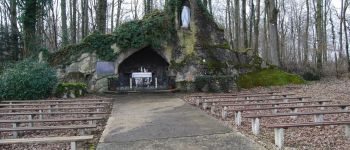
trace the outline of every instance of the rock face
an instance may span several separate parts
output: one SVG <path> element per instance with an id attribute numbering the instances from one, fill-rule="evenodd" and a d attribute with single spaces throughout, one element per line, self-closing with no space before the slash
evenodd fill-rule
<path id="1" fill-rule="evenodd" d="M 153 49 L 156 52 L 169 64 L 168 76 L 174 76 L 177 83 L 189 83 L 194 81 L 196 76 L 205 75 L 237 75 L 252 68 L 260 66 L 261 62 L 251 51 L 242 52 L 238 52 L 231 50 L 229 45 L 224 36 L 224 30 L 219 28 L 212 18 L 197 0 L 193 0 L 189 1 L 185 0 L 179 2 L 183 5 L 189 6 L 191 11 L 191 19 L 189 28 L 185 29 L 181 28 L 181 11 L 179 6 L 175 11 L 175 23 L 176 33 L 173 38 L 174 38 L 176 42 L 170 43 L 169 42 L 162 44 L 161 48 Z M 103 92 L 108 90 L 108 76 L 100 76 L 96 74 L 96 62 L 99 61 L 95 54 L 89 53 L 83 53 L 76 61 L 69 65 L 62 67 L 58 70 L 61 79 L 65 79 L 71 73 L 77 72 L 83 74 L 84 81 L 89 83 L 90 91 Z M 118 70 L 119 66 L 123 61 L 149 45 L 142 47 L 125 50 L 121 50 L 117 44 L 112 44 L 111 49 L 119 55 L 114 59 L 115 70 L 115 74 L 118 75 Z M 177 88 L 188 90 L 194 89 L 194 86 L 189 84 L 177 84 Z"/>

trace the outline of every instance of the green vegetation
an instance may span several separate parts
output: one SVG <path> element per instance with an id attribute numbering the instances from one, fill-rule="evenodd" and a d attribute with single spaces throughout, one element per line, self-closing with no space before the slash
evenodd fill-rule
<path id="1" fill-rule="evenodd" d="M 296 84 L 302 84 L 306 82 L 299 76 L 294 74 L 291 74 L 278 69 L 264 69 L 248 73 L 240 76 L 237 82 L 238 86 L 241 88 L 251 88 L 259 86 L 275 86 L 279 85 Z"/>
<path id="2" fill-rule="evenodd" d="M 169 21 L 167 18 L 165 13 L 159 11 L 155 11 L 151 13 L 146 15 L 142 20 L 131 21 L 124 24 L 119 27 L 115 32 L 117 45 L 124 49 L 133 48 L 139 48 L 146 45 L 150 45 L 155 48 L 159 48 L 163 42 L 166 42 L 169 38 L 170 40 L 171 33 L 172 32 L 167 29 L 171 28 L 169 25 Z"/>
<path id="3" fill-rule="evenodd" d="M 116 43 L 118 47 L 122 49 L 121 52 L 130 48 L 140 48 L 144 46 L 149 45 L 155 48 L 158 48 L 164 43 L 171 40 L 171 35 L 173 35 L 175 30 L 170 21 L 169 17 L 165 12 L 155 11 L 145 16 L 142 20 L 132 21 L 122 24 L 113 34 L 109 34 L 105 35 L 98 32 L 95 32 L 88 36 L 80 43 L 75 45 L 71 45 L 64 47 L 57 52 L 50 55 L 48 60 L 50 64 L 54 66 L 60 64 L 68 64 L 77 59 L 84 53 L 96 53 L 98 59 L 108 61 L 115 59 L 119 52 L 116 52 L 111 48 L 112 44 Z"/>
<path id="4" fill-rule="evenodd" d="M 78 83 L 59 83 L 56 90 L 56 96 L 60 97 L 65 94 L 67 94 L 72 92 L 76 95 L 74 96 L 83 96 L 85 94 L 87 87 L 88 86 L 84 83 L 76 82 Z"/>
<path id="5" fill-rule="evenodd" d="M 302 74 L 303 79 L 309 81 L 316 81 L 321 79 L 321 76 L 319 74 L 312 72 L 306 72 Z"/>
<path id="6" fill-rule="evenodd" d="M 0 99 L 4 100 L 7 99 L 15 100 L 32 99 L 41 99 L 49 97 L 52 93 L 53 90 L 57 83 L 57 79 L 55 70 L 51 69 L 46 63 L 40 63 L 34 60 L 27 59 L 19 62 L 10 68 L 5 69 L 3 73 L 0 76 Z"/>
<path id="7" fill-rule="evenodd" d="M 229 92 L 230 89 L 232 89 L 235 83 L 234 80 L 235 82 L 236 77 L 234 76 L 197 76 L 195 79 L 195 83 L 194 81 L 197 90 L 203 92 L 208 92 L 206 91 L 213 92 Z"/>

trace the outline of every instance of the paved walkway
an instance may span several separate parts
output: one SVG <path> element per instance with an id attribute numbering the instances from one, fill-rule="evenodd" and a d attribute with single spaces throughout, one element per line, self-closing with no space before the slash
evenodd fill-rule
<path id="1" fill-rule="evenodd" d="M 246 150 L 265 149 L 238 133 L 234 132 L 214 118 L 208 115 L 197 108 L 189 105 L 182 100 L 170 94 L 136 94 L 134 95 L 126 95 L 118 96 L 114 103 L 112 113 L 98 145 L 97 150 L 113 150 L 117 149 L 128 150 L 213 150 Z"/>

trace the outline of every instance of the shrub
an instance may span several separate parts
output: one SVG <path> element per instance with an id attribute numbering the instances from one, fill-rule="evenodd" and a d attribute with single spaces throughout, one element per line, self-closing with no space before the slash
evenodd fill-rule
<path id="1" fill-rule="evenodd" d="M 275 86 L 279 85 L 296 84 L 302 84 L 306 82 L 298 75 L 288 73 L 278 69 L 263 69 L 258 71 L 248 73 L 240 76 L 237 82 L 238 86 L 242 88 L 251 88 L 259 86 Z"/>
<path id="2" fill-rule="evenodd" d="M 197 76 L 195 80 L 195 82 L 196 90 L 204 92 L 207 90 L 210 92 L 229 92 L 230 89 L 232 89 L 235 82 L 234 82 L 236 77 L 234 76 L 211 76 L 205 75 L 207 76 Z M 208 89 L 205 89 L 206 88 Z"/>
<path id="3" fill-rule="evenodd" d="M 305 74 L 304 72 L 302 76 L 304 80 L 311 81 L 316 81 L 321 79 L 321 76 L 315 73 L 309 72 L 305 72 Z"/>
<path id="4" fill-rule="evenodd" d="M 4 100 L 5 99 L 13 99 L 17 100 L 30 99 L 41 99 L 49 97 L 52 93 L 53 90 L 57 83 L 57 79 L 55 70 L 50 68 L 46 63 L 40 63 L 34 60 L 28 59 L 17 63 L 12 67 L 8 67 L 0 76 L 0 99 Z"/>
<path id="5" fill-rule="evenodd" d="M 77 96 L 81 96 L 85 94 L 87 87 L 88 86 L 84 83 L 76 82 L 78 83 L 59 83 L 56 90 L 56 96 L 61 96 L 65 94 L 65 93 L 67 94 L 73 91 L 76 97 Z M 82 93 L 79 92 L 81 91 Z"/>

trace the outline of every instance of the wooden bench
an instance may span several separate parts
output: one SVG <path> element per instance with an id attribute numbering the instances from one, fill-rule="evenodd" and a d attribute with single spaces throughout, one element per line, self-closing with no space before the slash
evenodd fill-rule
<path id="1" fill-rule="evenodd" d="M 350 105 L 350 104 L 333 104 L 331 105 L 314 105 L 296 106 L 290 106 L 272 107 L 252 108 L 231 109 L 224 109 L 222 110 L 226 112 L 222 112 L 222 114 L 227 114 L 231 111 L 235 112 L 235 121 L 236 125 L 240 126 L 242 121 L 242 115 L 243 111 L 248 111 L 265 110 L 272 110 L 272 113 L 277 113 L 277 110 L 280 109 L 290 109 L 291 111 L 291 113 L 297 113 L 297 109 L 300 108 L 319 108 L 323 111 L 325 107 L 339 107 L 344 111 L 348 110 L 348 108 Z M 296 119 L 297 116 L 290 116 L 294 119 Z M 226 116 L 222 116 L 224 120 L 226 117 Z"/>
<path id="2" fill-rule="evenodd" d="M 18 108 L 5 108 L 7 107 L 3 108 L 0 108 L 0 111 L 22 111 L 39 110 L 49 110 L 47 111 L 56 110 L 63 110 L 80 109 L 102 109 L 107 107 L 103 106 L 96 106 L 80 107 L 52 107 L 48 106 L 50 107 L 44 107 L 28 108 L 22 108 L 24 107 Z"/>
<path id="3" fill-rule="evenodd" d="M 112 103 L 108 102 L 85 102 L 83 103 L 59 103 L 43 104 L 35 104 L 37 103 L 33 104 L 34 103 L 30 104 L 0 104 L 0 107 L 11 107 L 18 106 L 22 107 L 27 106 L 59 106 L 57 105 L 62 106 L 77 105 L 81 106 L 82 105 L 108 105 Z"/>
<path id="4" fill-rule="evenodd" d="M 202 96 L 197 98 L 196 101 L 196 105 L 198 106 L 203 103 L 206 99 L 210 99 L 225 98 L 241 98 L 248 99 L 252 97 L 269 97 L 273 96 L 271 97 L 280 96 L 287 97 L 289 95 L 295 95 L 290 93 L 286 94 L 275 94 L 271 93 L 273 94 L 262 94 L 248 95 L 250 94 L 244 95 L 235 95 L 229 96 L 231 95 L 227 96 L 223 95 L 224 96 Z M 201 101 L 202 100 L 204 101 Z"/>
<path id="5" fill-rule="evenodd" d="M 93 135 L 88 135 L 84 136 L 75 136 L 57 137 L 53 137 L 35 138 L 30 138 L 12 139 L 0 139 L 0 145 L 11 144 L 24 144 L 41 143 L 39 144 L 46 143 L 55 143 L 66 142 L 70 142 L 70 149 L 73 150 L 77 150 L 77 142 L 91 140 L 93 139 Z"/>
<path id="6" fill-rule="evenodd" d="M 111 98 L 106 98 L 102 99 L 65 99 L 49 100 L 17 100 L 5 101 L 1 101 L 1 103 L 35 103 L 52 102 L 80 102 L 85 101 L 83 102 L 89 101 L 87 102 L 96 101 L 110 101 L 114 99 Z"/>
<path id="7" fill-rule="evenodd" d="M 60 126 L 48 126 L 30 127 L 22 127 L 4 128 L 0 128 L 0 132 L 12 132 L 13 136 L 13 138 L 17 138 L 18 136 L 18 132 L 23 131 L 34 131 L 51 130 L 61 130 L 74 129 L 78 129 L 80 134 L 83 135 L 85 134 L 85 129 L 91 128 L 95 128 L 97 127 L 96 124 L 90 124 L 88 125 L 78 125 Z"/>
<path id="8" fill-rule="evenodd" d="M 252 130 L 253 134 L 258 135 L 260 130 L 260 125 L 259 121 L 261 118 L 276 117 L 294 116 L 315 115 L 314 116 L 314 121 L 317 122 L 323 122 L 324 115 L 327 114 L 333 114 L 350 113 L 350 111 L 346 111 L 342 110 L 344 111 L 327 111 L 309 112 L 291 113 L 287 113 L 269 114 L 251 115 L 244 117 L 247 118 L 252 118 Z"/>
<path id="9" fill-rule="evenodd" d="M 312 97 L 286 97 L 282 98 L 274 98 L 258 99 L 241 100 L 227 100 L 217 101 L 219 100 L 211 101 L 207 101 L 203 102 L 203 106 L 202 104 L 203 109 L 207 109 L 208 107 L 213 105 L 213 104 L 226 102 L 226 103 L 229 102 L 233 103 L 242 102 L 253 102 L 270 101 L 281 101 L 288 102 L 288 100 L 294 100 L 292 99 L 296 100 L 303 101 L 306 99 L 310 98 Z"/>
<path id="10" fill-rule="evenodd" d="M 251 95 L 256 94 L 254 95 L 263 94 L 272 94 L 283 93 L 281 92 L 276 91 L 274 92 L 264 92 L 250 93 L 246 92 L 240 93 L 232 93 L 222 94 L 206 95 L 191 95 L 187 97 L 192 97 L 199 98 L 209 96 L 231 96 L 246 95 Z"/>
<path id="11" fill-rule="evenodd" d="M 270 125 L 266 126 L 269 128 L 274 128 L 275 140 L 275 146 L 276 144 L 278 148 L 280 148 L 284 147 L 284 130 L 288 128 L 297 127 L 306 127 L 319 126 L 338 125 L 344 125 L 345 127 L 345 136 L 348 138 L 350 138 L 350 121 L 334 121 L 330 122 L 316 122 L 298 123 L 282 124 Z"/>
<path id="12" fill-rule="evenodd" d="M 226 104 L 219 103 L 217 104 L 213 103 L 211 107 L 211 113 L 214 114 L 215 114 L 215 110 L 216 110 L 218 106 L 220 110 L 224 109 L 225 107 L 234 106 L 244 107 L 253 106 L 259 107 L 261 106 L 270 105 L 276 107 L 280 105 L 297 104 L 302 106 L 307 103 L 317 103 L 321 105 L 323 105 L 327 102 L 332 102 L 329 100 L 317 100 L 315 101 L 301 101 L 283 102 L 265 103 L 256 103 L 246 104 L 228 103 L 224 103 Z"/>

